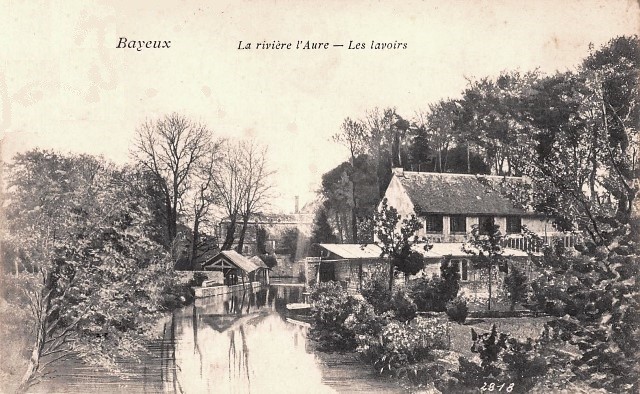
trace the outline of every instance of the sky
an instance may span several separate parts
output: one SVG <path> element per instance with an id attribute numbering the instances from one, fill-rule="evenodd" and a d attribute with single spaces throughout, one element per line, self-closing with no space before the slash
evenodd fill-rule
<path id="1" fill-rule="evenodd" d="M 618 35 L 637 33 L 640 26 L 640 8 L 636 1 L 408 1 L 400 3 L 369 1 L 265 1 L 261 2 L 211 1 L 101 1 L 0 1 L 0 135 L 3 139 L 3 158 L 34 147 L 101 155 L 119 164 L 131 161 L 131 145 L 137 126 L 175 111 L 206 125 L 218 136 L 232 138 L 252 137 L 269 147 L 270 164 L 277 172 L 273 180 L 278 195 L 272 209 L 291 211 L 297 194 L 302 204 L 312 199 L 323 174 L 347 158 L 347 149 L 331 141 L 345 117 L 362 118 L 367 109 L 393 107 L 406 119 L 440 99 L 458 97 L 470 79 L 497 75 L 504 70 L 532 70 L 536 68 L 547 73 L 574 69 L 588 53 L 589 42 L 598 47 Z M 329 49 L 304 50 L 238 49 L 239 42 L 293 42 L 330 42 Z M 122 36 L 130 40 L 170 40 L 171 48 L 143 49 L 116 48 Z M 407 49 L 370 49 L 371 42 L 407 43 Z M 349 41 L 365 43 L 366 50 L 348 49 Z"/>

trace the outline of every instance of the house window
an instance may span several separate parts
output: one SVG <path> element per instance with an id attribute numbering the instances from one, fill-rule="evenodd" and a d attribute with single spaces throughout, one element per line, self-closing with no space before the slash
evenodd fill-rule
<path id="1" fill-rule="evenodd" d="M 508 216 L 506 219 L 506 227 L 507 233 L 520 233 L 522 225 L 520 216 Z"/>
<path id="2" fill-rule="evenodd" d="M 469 267 L 469 261 L 465 259 L 461 259 L 459 260 L 451 260 L 452 265 L 453 264 L 458 264 L 459 268 L 460 278 L 461 281 L 468 281 L 470 276 Z"/>
<path id="3" fill-rule="evenodd" d="M 492 225 L 496 223 L 494 217 L 490 216 L 482 216 L 480 217 L 479 218 L 479 230 L 480 234 L 484 235 L 488 235 Z"/>
<path id="4" fill-rule="evenodd" d="M 426 223 L 425 228 L 427 232 L 437 232 L 441 233 L 443 230 L 443 215 L 437 215 L 433 214 L 431 215 L 427 215 L 425 221 Z"/>
<path id="5" fill-rule="evenodd" d="M 464 259 L 460 261 L 460 270 L 461 280 L 464 281 L 468 281 L 469 279 L 469 264 L 468 260 Z"/>
<path id="6" fill-rule="evenodd" d="M 450 217 L 450 231 L 453 233 L 466 233 L 466 216 L 462 215 L 454 215 Z"/>

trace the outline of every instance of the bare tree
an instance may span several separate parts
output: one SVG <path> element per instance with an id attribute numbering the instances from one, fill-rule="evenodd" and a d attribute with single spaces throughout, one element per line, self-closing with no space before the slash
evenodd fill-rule
<path id="1" fill-rule="evenodd" d="M 177 234 L 177 225 L 178 215 L 186 194 L 192 184 L 191 180 L 197 167 L 205 164 L 214 149 L 215 145 L 212 140 L 212 133 L 204 124 L 192 122 L 181 114 L 173 113 L 157 120 L 144 122 L 137 130 L 133 155 L 137 161 L 153 175 L 163 195 L 166 221 L 166 245 L 171 245 Z"/>
<path id="2" fill-rule="evenodd" d="M 202 227 L 207 224 L 211 206 L 217 202 L 217 196 L 215 192 L 214 180 L 216 175 L 217 156 L 219 152 L 222 141 L 214 141 L 211 146 L 207 155 L 194 169 L 194 173 L 192 181 L 193 186 L 190 195 L 190 208 L 193 221 L 192 235 L 190 248 L 189 263 L 191 269 L 195 269 L 195 262 L 200 256 L 209 251 L 211 246 L 202 242 Z"/>
<path id="3" fill-rule="evenodd" d="M 212 181 L 217 203 L 223 210 L 227 217 L 228 221 L 226 225 L 226 234 L 221 249 L 226 250 L 231 249 L 235 238 L 236 226 L 243 199 L 243 189 L 241 163 L 237 160 L 239 151 L 237 144 L 226 143 L 222 150 L 218 170 Z"/>
<path id="4" fill-rule="evenodd" d="M 239 143 L 240 161 L 243 175 L 242 180 L 244 184 L 244 196 L 241 207 L 241 211 L 242 225 L 236 249 L 238 253 L 242 252 L 244 242 L 249 219 L 251 215 L 256 213 L 267 201 L 273 186 L 269 182 L 269 177 L 275 173 L 269 169 L 267 163 L 267 147 L 258 145 L 255 140 Z"/>
<path id="5" fill-rule="evenodd" d="M 240 220 L 241 225 L 236 248 L 238 252 L 242 251 L 250 216 L 263 206 L 269 197 L 272 187 L 268 178 L 274 173 L 268 169 L 266 156 L 267 148 L 260 145 L 253 140 L 234 143 L 228 143 L 223 150 L 221 164 L 213 183 L 218 203 L 227 215 L 226 232 L 222 247 L 223 251 L 231 249 L 236 239 L 237 228 Z"/>

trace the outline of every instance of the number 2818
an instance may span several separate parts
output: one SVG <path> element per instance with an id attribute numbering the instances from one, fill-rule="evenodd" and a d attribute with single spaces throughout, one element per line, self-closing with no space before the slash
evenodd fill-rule
<path id="1" fill-rule="evenodd" d="M 484 382 L 483 386 L 480 388 L 481 392 L 489 391 L 490 392 L 496 391 L 501 392 L 504 388 L 507 393 L 508 393 L 512 392 L 514 387 L 514 383 L 509 384 L 508 386 L 504 383 L 500 384 L 492 383 L 486 384 L 488 383 Z"/>

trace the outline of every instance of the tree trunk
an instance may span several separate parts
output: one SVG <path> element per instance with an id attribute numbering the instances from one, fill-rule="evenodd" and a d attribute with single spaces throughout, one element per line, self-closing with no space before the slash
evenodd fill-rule
<path id="1" fill-rule="evenodd" d="M 466 145 L 467 161 L 467 173 L 469 174 L 471 173 L 470 158 L 470 150 L 468 142 Z"/>
<path id="2" fill-rule="evenodd" d="M 488 299 L 488 308 L 489 312 L 491 310 L 492 292 L 492 264 L 490 264 L 488 270 L 489 270 L 488 285 L 489 296 Z"/>
<path id="3" fill-rule="evenodd" d="M 230 250 L 233 244 L 235 237 L 236 219 L 235 215 L 231 217 L 231 221 L 230 222 L 227 226 L 227 231 L 226 233 L 224 242 L 221 248 L 221 250 Z"/>
<path id="4" fill-rule="evenodd" d="M 389 260 L 389 289 L 391 292 L 393 288 L 394 276 L 394 265 L 392 260 L 391 259 L 387 259 Z"/>
<path id="5" fill-rule="evenodd" d="M 243 249 L 246 232 L 248 223 L 249 216 L 247 215 L 243 215 L 243 220 L 241 229 L 238 241 L 236 248 L 236 251 L 241 254 Z"/>
<path id="6" fill-rule="evenodd" d="M 166 194 L 165 199 L 166 216 L 167 224 L 166 222 L 167 238 L 167 246 L 172 245 L 175 236 L 172 224 L 173 223 L 172 216 L 172 210 L 170 197 Z"/>
<path id="7" fill-rule="evenodd" d="M 27 369 L 16 391 L 18 393 L 23 393 L 27 391 L 31 384 L 32 380 L 35 376 L 39 369 L 40 357 L 41 352 L 44 345 L 44 341 L 43 332 L 45 329 L 44 325 L 40 325 L 34 345 L 31 356 L 27 365 Z"/>
<path id="8" fill-rule="evenodd" d="M 44 348 L 47 330 L 47 311 L 49 308 L 49 297 L 45 297 L 45 293 L 47 292 L 48 286 L 45 286 L 41 293 L 43 302 L 42 309 L 40 312 L 41 315 L 36 334 L 36 339 L 34 343 L 31 355 L 27 365 L 27 369 L 16 391 L 17 392 L 22 393 L 27 391 L 40 367 L 40 359 Z"/>
<path id="9" fill-rule="evenodd" d="M 197 256 L 197 247 L 199 240 L 199 224 L 200 220 L 199 215 L 196 215 L 194 222 L 194 225 L 192 239 L 192 243 L 190 261 L 190 269 L 193 270 L 195 269 L 195 263 Z"/>
<path id="10" fill-rule="evenodd" d="M 338 229 L 340 241 L 340 243 L 344 243 L 343 230 L 340 218 L 340 215 L 338 211 L 336 210 L 335 214 L 336 218 L 336 224 Z"/>

